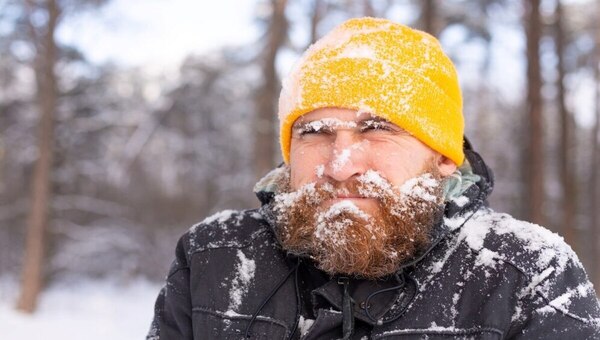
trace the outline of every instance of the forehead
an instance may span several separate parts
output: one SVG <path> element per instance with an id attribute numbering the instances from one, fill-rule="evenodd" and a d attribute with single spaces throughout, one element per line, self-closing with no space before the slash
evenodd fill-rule
<path id="1" fill-rule="evenodd" d="M 367 119 L 377 119 L 386 120 L 369 112 L 350 109 L 340 108 L 321 108 L 310 112 L 300 117 L 295 121 L 294 125 L 310 122 L 323 119 L 332 118 L 348 122 L 358 122 L 363 121 Z"/>

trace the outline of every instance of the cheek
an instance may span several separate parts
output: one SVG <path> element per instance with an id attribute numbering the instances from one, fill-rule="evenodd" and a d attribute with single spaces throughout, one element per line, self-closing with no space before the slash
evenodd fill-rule
<path id="1" fill-rule="evenodd" d="M 415 154 L 409 150 L 392 146 L 375 148 L 370 153 L 370 168 L 377 171 L 394 185 L 401 185 L 408 179 L 418 174 L 420 170 L 421 159 Z"/>
<path id="2" fill-rule="evenodd" d="M 382 144 L 377 145 L 373 144 L 368 153 L 371 161 L 371 165 L 384 169 L 391 169 L 403 167 L 404 163 L 410 158 L 410 152 L 402 148 L 400 148 L 395 145 L 380 143 Z"/>
<path id="3" fill-rule="evenodd" d="M 319 177 L 319 173 L 321 173 L 326 161 L 317 148 L 298 147 L 290 151 L 290 165 L 291 175 L 290 182 L 292 189 L 296 189 L 308 183 L 317 181 Z"/>

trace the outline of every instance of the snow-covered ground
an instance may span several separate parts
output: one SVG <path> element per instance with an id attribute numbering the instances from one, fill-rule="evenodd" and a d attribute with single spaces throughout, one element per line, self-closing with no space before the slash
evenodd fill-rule
<path id="1" fill-rule="evenodd" d="M 115 340 L 143 339 L 149 328 L 153 312 L 153 304 L 160 288 L 159 284 L 140 279 L 127 282 L 110 281 L 106 280 L 96 281 L 89 280 L 57 284 L 48 287 L 41 296 L 37 312 L 32 315 L 25 315 L 13 309 L 16 287 L 14 280 L 0 279 L 0 329 L 4 340 L 58 339 Z"/>

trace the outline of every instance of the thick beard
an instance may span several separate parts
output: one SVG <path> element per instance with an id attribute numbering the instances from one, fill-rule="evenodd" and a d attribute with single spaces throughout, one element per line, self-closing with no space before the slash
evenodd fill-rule
<path id="1" fill-rule="evenodd" d="M 406 263 L 429 245 L 431 229 L 443 212 L 443 188 L 441 176 L 435 167 L 429 166 L 423 174 L 407 181 L 399 190 L 395 189 L 375 172 L 371 171 L 343 187 L 352 193 L 359 193 L 364 197 L 376 198 L 379 203 L 379 211 L 373 216 L 367 215 L 348 201 L 323 209 L 320 205 L 326 200 L 332 198 L 339 187 L 335 183 L 310 184 L 295 191 L 290 190 L 289 175 L 279 184 L 280 193 L 275 196 L 274 210 L 278 225 L 274 230 L 282 247 L 291 254 L 311 257 L 320 269 L 332 275 L 339 274 L 371 279 L 379 278 L 396 272 L 402 264 Z"/>

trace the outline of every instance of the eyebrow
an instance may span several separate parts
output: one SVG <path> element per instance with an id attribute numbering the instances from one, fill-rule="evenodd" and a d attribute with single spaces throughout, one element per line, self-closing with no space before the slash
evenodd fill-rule
<path id="1" fill-rule="evenodd" d="M 337 118 L 322 118 L 309 121 L 296 121 L 292 127 L 293 130 L 300 130 L 310 128 L 317 130 L 326 129 L 331 129 L 332 126 L 343 126 L 349 128 L 356 128 L 361 122 L 348 121 L 344 121 Z"/>
<path id="2" fill-rule="evenodd" d="M 322 118 L 311 120 L 303 120 L 302 117 L 296 121 L 293 125 L 293 127 L 299 127 L 316 122 L 322 122 L 326 125 L 331 125 L 329 123 L 335 122 L 339 124 L 350 124 L 348 125 L 358 124 L 370 121 L 379 122 L 386 122 L 391 123 L 390 121 L 382 117 L 376 116 L 372 116 L 370 117 L 364 118 L 358 121 L 343 121 L 339 119 L 335 118 Z"/>
<path id="3" fill-rule="evenodd" d="M 362 119 L 356 123 L 360 124 L 369 123 L 371 122 L 378 123 L 389 123 L 393 124 L 393 123 L 386 119 L 382 117 L 376 116 L 372 117 L 369 117 Z"/>
<path id="4" fill-rule="evenodd" d="M 391 124 L 397 129 L 401 131 L 406 132 L 406 130 L 400 127 L 394 123 L 385 118 L 377 116 L 371 116 L 362 119 L 358 121 L 343 121 L 339 119 L 335 118 L 323 118 L 305 121 L 301 121 L 299 120 L 294 123 L 292 127 L 292 131 L 300 131 L 309 129 L 320 130 L 330 130 L 333 125 L 341 126 L 345 126 L 350 128 L 354 128 L 367 125 L 376 124 Z"/>

